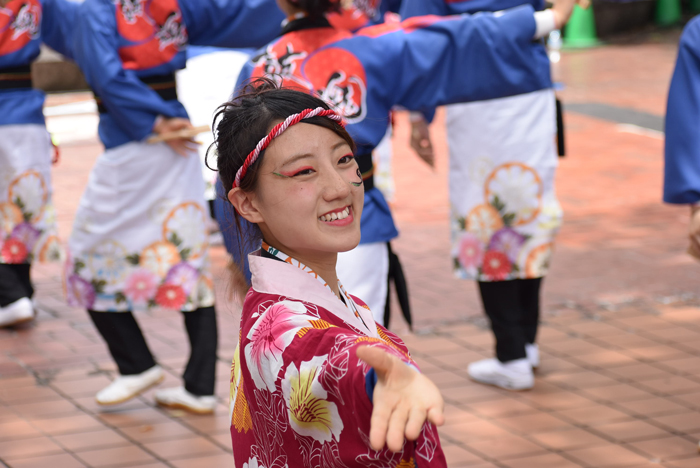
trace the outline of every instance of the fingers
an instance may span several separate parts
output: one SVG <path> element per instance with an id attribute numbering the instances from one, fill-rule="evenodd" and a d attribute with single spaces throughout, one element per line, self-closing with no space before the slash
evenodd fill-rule
<path id="1" fill-rule="evenodd" d="M 440 405 L 440 407 L 434 407 L 429 410 L 427 416 L 428 421 L 436 426 L 442 426 L 445 422 L 443 405 Z"/>
<path id="2" fill-rule="evenodd" d="M 196 151 L 196 147 L 193 147 L 190 142 L 192 140 L 182 139 L 173 139 L 166 142 L 177 154 L 183 157 L 187 157 L 194 151 Z"/>
<path id="3" fill-rule="evenodd" d="M 377 347 L 362 346 L 357 348 L 356 353 L 357 357 L 373 368 L 377 374 L 377 375 L 380 380 L 384 380 L 386 376 L 391 370 L 394 365 L 395 358 L 381 349 Z"/>
<path id="4" fill-rule="evenodd" d="M 408 420 L 405 427 L 405 435 L 406 439 L 413 441 L 419 437 L 421 431 L 427 415 L 423 408 L 413 407 L 410 411 L 409 415 Z"/>
<path id="5" fill-rule="evenodd" d="M 392 408 L 385 404 L 375 404 L 373 408 L 370 424 L 370 445 L 373 449 L 378 451 L 383 449 L 386 441 L 387 431 Z"/>
<path id="6" fill-rule="evenodd" d="M 394 409 L 389 420 L 389 424 L 386 435 L 386 442 L 388 449 L 396 453 L 402 449 L 404 441 L 404 436 L 409 415 L 409 408 L 403 405 L 400 405 Z"/>

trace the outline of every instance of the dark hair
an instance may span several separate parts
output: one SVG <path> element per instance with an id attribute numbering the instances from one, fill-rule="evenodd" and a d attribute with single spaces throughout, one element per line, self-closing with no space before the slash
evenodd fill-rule
<path id="1" fill-rule="evenodd" d="M 237 173 L 249 154 L 277 123 L 284 120 L 291 115 L 299 113 L 306 109 L 331 108 L 322 100 L 305 92 L 278 86 L 271 78 L 257 78 L 244 86 L 233 100 L 220 106 L 214 118 L 215 140 L 207 152 L 207 158 L 211 156 L 210 152 L 215 148 L 219 177 L 224 188 L 224 194 L 228 193 L 232 186 Z M 240 215 L 233 209 L 234 226 L 222 226 L 238 238 L 241 262 L 245 262 L 245 254 L 259 246 L 257 242 L 261 236 L 256 224 L 249 228 L 242 228 Z M 303 122 L 329 129 L 345 140 L 354 152 L 355 148 L 354 141 L 342 125 L 326 117 L 317 116 L 302 120 Z M 256 162 L 249 167 L 246 174 L 240 182 L 240 189 L 247 192 L 255 190 L 265 151 L 262 151 Z"/>
<path id="2" fill-rule="evenodd" d="M 219 176 L 227 192 L 232 187 L 236 174 L 249 154 L 277 123 L 306 109 L 321 107 L 327 110 L 331 108 L 322 100 L 305 92 L 278 86 L 271 78 L 262 77 L 256 79 L 245 85 L 233 100 L 220 106 L 214 118 L 215 140 L 213 145 L 216 149 Z M 316 116 L 302 122 L 323 127 L 333 131 L 346 141 L 354 152 L 355 144 L 343 126 L 326 117 Z M 242 191 L 252 191 L 256 187 L 259 169 L 266 151 L 262 151 L 257 161 L 249 167 L 245 176 L 240 183 Z"/>
<path id="3" fill-rule="evenodd" d="M 338 12 L 341 10 L 341 4 L 340 0 L 289 0 L 289 2 L 306 12 L 310 18 L 315 19 L 321 17 L 327 13 Z"/>

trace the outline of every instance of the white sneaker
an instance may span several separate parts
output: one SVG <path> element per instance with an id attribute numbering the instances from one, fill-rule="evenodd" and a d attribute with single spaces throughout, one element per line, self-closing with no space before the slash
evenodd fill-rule
<path id="1" fill-rule="evenodd" d="M 537 344 L 525 344 L 525 348 L 527 359 L 530 363 L 533 369 L 537 369 L 540 365 L 540 359 L 539 348 Z"/>
<path id="2" fill-rule="evenodd" d="M 0 327 L 8 327 L 30 321 L 34 319 L 34 311 L 32 302 L 28 297 L 24 297 L 4 307 L 0 308 Z"/>
<path id="3" fill-rule="evenodd" d="M 106 387 L 97 393 L 96 398 L 96 402 L 101 405 L 113 405 L 125 402 L 136 396 L 154 385 L 158 384 L 163 380 L 164 376 L 163 370 L 160 366 L 156 365 L 140 374 L 123 376 L 119 376 Z"/>
<path id="4" fill-rule="evenodd" d="M 471 378 L 478 382 L 492 385 L 509 390 L 524 390 L 531 389 L 534 385 L 534 375 L 529 361 L 525 358 L 502 363 L 498 359 L 492 358 L 471 363 L 468 367 L 468 373 Z"/>
<path id="5" fill-rule="evenodd" d="M 157 391 L 155 395 L 155 399 L 158 405 L 174 409 L 181 409 L 200 414 L 209 414 L 213 413 L 218 402 L 214 396 L 197 396 L 190 393 L 183 387 L 176 387 Z"/>

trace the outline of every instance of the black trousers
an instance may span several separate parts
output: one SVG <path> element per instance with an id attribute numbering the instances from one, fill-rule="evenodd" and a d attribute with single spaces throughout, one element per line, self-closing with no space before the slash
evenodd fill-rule
<path id="1" fill-rule="evenodd" d="M 0 264 L 0 307 L 4 307 L 24 297 L 32 298 L 34 291 L 30 278 L 30 264 Z"/>
<path id="2" fill-rule="evenodd" d="M 485 312 L 491 323 L 492 330 L 496 339 L 496 356 L 502 363 L 526 357 L 525 345 L 535 343 L 539 320 L 539 300 L 542 278 L 535 279 L 521 279 L 508 281 L 486 282 L 479 282 L 479 288 Z"/>
<path id="3" fill-rule="evenodd" d="M 214 395 L 218 335 L 215 308 L 208 307 L 189 312 L 183 312 L 184 320 L 190 343 L 190 357 L 183 375 L 185 390 L 198 396 Z M 137 322 L 132 312 L 101 312 L 89 310 L 90 317 L 107 344 L 111 354 L 117 364 L 121 375 L 133 375 L 141 373 L 153 367 L 156 363 Z"/>

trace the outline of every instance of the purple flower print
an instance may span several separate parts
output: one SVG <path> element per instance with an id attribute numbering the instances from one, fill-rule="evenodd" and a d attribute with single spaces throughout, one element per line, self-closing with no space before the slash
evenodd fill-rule
<path id="1" fill-rule="evenodd" d="M 515 262 L 522 247 L 525 241 L 525 237 L 510 227 L 505 227 L 495 232 L 491 238 L 489 243 L 488 250 L 492 250 L 501 252 L 505 254 L 510 262 Z"/>
<path id="2" fill-rule="evenodd" d="M 32 250 L 40 236 L 41 232 L 29 223 L 27 222 L 23 222 L 16 225 L 10 234 L 10 238 L 18 240 L 22 242 L 26 247 L 28 251 Z"/>
<path id="3" fill-rule="evenodd" d="M 96 297 L 95 291 L 93 285 L 89 282 L 75 274 L 71 274 L 66 282 L 68 305 L 81 307 L 89 309 L 94 305 Z"/>
<path id="4" fill-rule="evenodd" d="M 166 276 L 165 280 L 165 284 L 180 285 L 187 296 L 189 295 L 196 285 L 199 278 L 199 274 L 198 270 L 186 262 L 181 262 L 171 267 Z"/>

